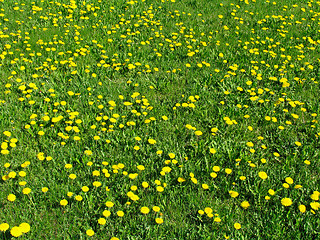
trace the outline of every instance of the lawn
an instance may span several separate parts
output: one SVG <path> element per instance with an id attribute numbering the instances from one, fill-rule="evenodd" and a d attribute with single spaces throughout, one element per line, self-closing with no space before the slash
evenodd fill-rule
<path id="1" fill-rule="evenodd" d="M 320 239 L 319 225 L 320 167 L 319 87 L 320 61 L 320 2 L 252 0 L 139 0 L 133 1 L 113 0 L 23 1 L 0 0 L 0 208 L 0 239 L 175 239 Z"/>

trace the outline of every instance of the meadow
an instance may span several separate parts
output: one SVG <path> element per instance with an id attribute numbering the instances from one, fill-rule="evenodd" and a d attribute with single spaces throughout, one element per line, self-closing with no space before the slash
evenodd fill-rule
<path id="1" fill-rule="evenodd" d="M 41 0 L 27 1 L 0 0 L 0 239 L 162 239 L 320 239 L 319 199 L 320 195 L 319 127 L 320 1 L 266 0 L 82 0 Z"/>

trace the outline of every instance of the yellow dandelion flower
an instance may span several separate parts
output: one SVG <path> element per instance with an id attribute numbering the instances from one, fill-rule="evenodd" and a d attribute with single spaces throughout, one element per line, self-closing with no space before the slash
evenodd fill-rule
<path id="1" fill-rule="evenodd" d="M 281 204 L 284 206 L 288 206 L 292 205 L 293 202 L 292 201 L 290 198 L 284 198 L 282 199 L 281 200 Z"/>
<path id="2" fill-rule="evenodd" d="M 302 213 L 306 212 L 306 206 L 302 204 L 298 206 L 299 211 Z"/>
<path id="3" fill-rule="evenodd" d="M 8 223 L 4 223 L 0 224 L 0 231 L 4 232 L 8 230 L 10 226 L 9 225 Z"/>
<path id="4" fill-rule="evenodd" d="M 234 228 L 238 230 L 241 229 L 241 224 L 239 223 L 235 223 L 234 226 Z"/>
<path id="5" fill-rule="evenodd" d="M 16 196 L 13 194 L 9 194 L 7 198 L 8 201 L 12 202 L 16 200 Z"/>
<path id="6" fill-rule="evenodd" d="M 195 135 L 197 136 L 201 136 L 203 133 L 200 131 L 195 131 Z"/>
<path id="7" fill-rule="evenodd" d="M 158 192 L 163 192 L 164 190 L 165 189 L 161 186 L 157 186 L 156 189 Z"/>
<path id="8" fill-rule="evenodd" d="M 311 202 L 310 205 L 312 209 L 317 210 L 320 208 L 320 203 L 318 202 Z"/>
<path id="9" fill-rule="evenodd" d="M 242 208 L 247 209 L 250 205 L 248 201 L 244 201 L 241 203 L 241 207 L 244 207 Z"/>
<path id="10" fill-rule="evenodd" d="M 159 212 L 160 211 L 160 207 L 156 206 L 155 206 L 152 208 L 154 212 Z"/>
<path id="11" fill-rule="evenodd" d="M 291 185 L 291 183 L 292 185 L 294 181 L 293 180 L 291 177 L 286 177 L 285 180 L 287 183 Z"/>
<path id="12" fill-rule="evenodd" d="M 152 139 L 148 139 L 148 143 L 153 145 L 154 144 L 156 143 L 156 140 Z"/>
<path id="13" fill-rule="evenodd" d="M 149 186 L 150 185 L 146 182 L 143 182 L 142 184 L 143 188 L 148 188 Z"/>
<path id="14" fill-rule="evenodd" d="M 16 226 L 14 226 L 10 231 L 11 235 L 15 237 L 18 237 L 22 235 L 23 233 L 21 228 Z"/>
<path id="15" fill-rule="evenodd" d="M 106 219 L 104 218 L 100 218 L 99 217 L 98 222 L 100 225 L 105 225 L 106 223 Z"/>
<path id="16" fill-rule="evenodd" d="M 95 234 L 93 230 L 91 229 L 90 229 L 86 231 L 86 234 L 89 236 L 93 236 Z"/>
<path id="17" fill-rule="evenodd" d="M 62 206 L 66 206 L 68 203 L 69 202 L 65 199 L 64 199 L 60 201 L 60 205 Z"/>
<path id="18" fill-rule="evenodd" d="M 258 175 L 262 180 L 263 178 L 263 180 L 268 178 L 268 176 L 265 172 L 261 171 L 263 172 L 259 172 Z"/>
<path id="19" fill-rule="evenodd" d="M 238 192 L 234 191 L 230 190 L 232 191 L 229 191 L 229 193 L 232 198 L 236 198 L 239 194 Z"/>
<path id="20" fill-rule="evenodd" d="M 214 172 L 211 172 L 210 175 L 212 178 L 216 178 L 217 176 L 218 175 Z"/>
<path id="21" fill-rule="evenodd" d="M 207 184 L 202 184 L 202 188 L 206 190 L 210 188 L 209 187 Z"/>
<path id="22" fill-rule="evenodd" d="M 82 201 L 83 199 L 84 198 L 80 195 L 76 195 L 78 196 L 75 196 L 75 200 L 78 201 Z"/>
<path id="23" fill-rule="evenodd" d="M 300 146 L 302 145 L 301 142 L 296 141 L 295 144 L 295 145 Z"/>
<path id="24" fill-rule="evenodd" d="M 275 195 L 275 191 L 273 189 L 269 189 L 268 192 L 271 196 Z"/>
<path id="25" fill-rule="evenodd" d="M 124 216 L 124 212 L 122 211 L 117 211 L 117 215 L 120 217 L 123 217 Z"/>
<path id="26" fill-rule="evenodd" d="M 212 213 L 213 212 L 212 208 L 208 207 L 207 206 L 204 210 L 205 213 L 208 214 Z"/>
<path id="27" fill-rule="evenodd" d="M 111 208 L 112 207 L 114 206 L 114 203 L 110 201 L 107 201 L 105 204 L 106 206 Z"/>
<path id="28" fill-rule="evenodd" d="M 155 220 L 157 224 L 162 224 L 163 223 L 163 219 L 161 218 L 156 218 Z"/>
<path id="29" fill-rule="evenodd" d="M 185 178 L 179 177 L 178 179 L 179 184 L 180 183 L 181 183 L 187 180 L 183 179 Z"/>
<path id="30" fill-rule="evenodd" d="M 20 229 L 23 233 L 25 233 L 29 232 L 31 228 L 29 224 L 24 222 L 25 223 L 22 223 L 19 225 Z"/>
<path id="31" fill-rule="evenodd" d="M 151 211 L 150 210 L 149 208 L 144 206 L 145 207 L 143 207 L 140 209 L 141 213 L 146 214 L 147 214 Z"/>
<path id="32" fill-rule="evenodd" d="M 102 216 L 109 217 L 111 214 L 112 213 L 108 210 L 104 210 L 102 214 L 104 215 Z"/>
<path id="33" fill-rule="evenodd" d="M 24 188 L 22 192 L 24 193 L 22 194 L 28 195 L 31 191 L 31 189 L 29 188 Z"/>
<path id="34" fill-rule="evenodd" d="M 214 148 L 210 148 L 210 153 L 215 154 L 216 152 L 216 150 Z"/>
<path id="35" fill-rule="evenodd" d="M 220 171 L 220 167 L 218 166 L 214 166 L 213 169 L 214 172 L 219 172 Z"/>

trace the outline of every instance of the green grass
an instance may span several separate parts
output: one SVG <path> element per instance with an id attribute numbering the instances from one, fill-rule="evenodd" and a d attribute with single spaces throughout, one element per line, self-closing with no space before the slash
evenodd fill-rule
<path id="1" fill-rule="evenodd" d="M 0 166 L 0 239 L 13 239 L 20 234 L 21 239 L 319 239 L 319 151 L 319 43 L 318 39 L 320 4 L 313 1 L 302 3 L 291 1 L 179 1 L 98 1 L 0 1 L 0 139 L 1 143 Z M 143 205 L 151 209 L 147 215 L 140 212 Z M 284 198 L 292 200 L 291 206 L 284 206 Z M 30 224 L 30 229 L 18 226 L 22 223 Z M 241 207 L 244 200 L 250 204 L 248 208 Z M 106 201 L 111 201 L 115 206 L 107 208 Z M 230 191 L 238 192 L 238 196 L 232 198 Z M 260 177 L 262 171 L 267 174 L 266 180 Z M 102 215 L 105 210 L 110 210 L 110 216 Z M 118 216 L 117 211 L 124 211 L 124 217 Z M 66 206 L 61 205 L 63 198 L 68 201 Z M 153 211 L 154 206 L 160 207 L 160 212 Z M 81 189 L 85 186 L 90 188 L 86 193 Z M 241 224 L 241 228 L 236 230 L 235 223 Z M 138 170 L 138 165 L 143 165 L 145 170 Z M 70 174 L 76 174 L 76 179 L 70 179 Z M 76 201 L 76 196 L 82 196 L 82 201 Z M 215 166 L 220 166 L 214 177 Z M 101 225 L 101 218 L 105 218 L 106 223 Z"/>

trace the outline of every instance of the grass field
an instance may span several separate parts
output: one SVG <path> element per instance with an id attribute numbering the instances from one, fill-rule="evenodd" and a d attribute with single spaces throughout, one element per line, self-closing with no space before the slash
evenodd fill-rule
<path id="1" fill-rule="evenodd" d="M 102 0 L 52 0 L 16 1 L 0 0 L 0 189 L 0 239 L 171 239 L 320 239 L 319 199 L 320 195 L 319 127 L 320 1 L 262 0 L 182 0 Z"/>

